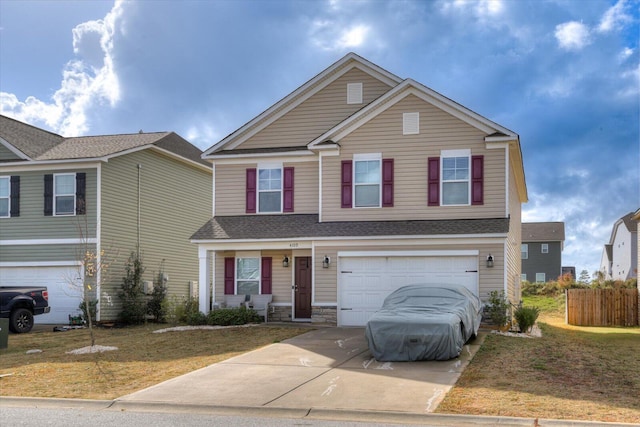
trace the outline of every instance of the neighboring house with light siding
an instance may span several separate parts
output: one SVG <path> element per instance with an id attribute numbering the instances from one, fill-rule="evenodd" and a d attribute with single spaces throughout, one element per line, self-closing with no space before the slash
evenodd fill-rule
<path id="1" fill-rule="evenodd" d="M 638 224 L 637 220 L 639 211 L 628 213 L 616 221 L 613 226 L 609 242 L 604 246 L 601 258 L 600 269 L 605 280 L 620 280 L 624 281 L 633 278 L 637 278 L 638 260 Z"/>
<path id="2" fill-rule="evenodd" d="M 77 315 L 82 288 L 71 284 L 85 275 L 79 263 L 86 249 L 98 255 L 109 267 L 100 272 L 101 276 L 97 291 L 99 302 L 98 321 L 116 320 L 120 309 L 118 294 L 125 272 L 124 266 L 131 252 L 139 246 L 146 269 L 143 279 L 151 283 L 162 266 L 166 276 L 170 295 L 186 296 L 198 282 L 198 254 L 188 239 L 195 229 L 211 216 L 211 168 L 201 158 L 200 150 L 173 132 L 145 133 L 66 138 L 4 116 L 0 116 L 0 286 L 46 285 L 49 289 L 51 313 L 34 318 L 39 323 L 67 324 L 69 315 Z"/>
<path id="3" fill-rule="evenodd" d="M 534 223 L 522 223 L 522 243 L 521 247 L 522 269 L 522 280 L 532 282 L 546 282 L 552 280 L 556 280 L 563 274 L 562 265 L 562 252 L 564 247 L 565 233 L 564 222 L 538 222 Z"/>
<path id="4" fill-rule="evenodd" d="M 214 189 L 213 217 L 191 237 L 199 249 L 200 273 L 200 308 L 205 313 L 230 294 L 271 294 L 273 298 L 271 320 L 335 323 L 342 326 L 362 326 L 390 292 L 405 284 L 420 282 L 464 285 L 485 300 L 492 290 L 504 291 L 512 303 L 520 300 L 521 204 L 528 200 L 518 135 L 411 79 L 403 79 L 351 52 L 202 154 L 213 165 Z"/>

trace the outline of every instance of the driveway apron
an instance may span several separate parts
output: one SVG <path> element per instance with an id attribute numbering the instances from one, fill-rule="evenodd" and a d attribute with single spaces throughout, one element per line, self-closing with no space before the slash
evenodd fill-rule
<path id="1" fill-rule="evenodd" d="M 320 328 L 281 342 L 267 346 L 181 376 L 117 399 L 123 402 L 140 403 L 305 409 L 320 409 L 401 412 L 419 414 L 433 412 L 456 381 L 479 347 L 484 335 L 465 345 L 460 357 L 447 361 L 395 362 L 377 362 L 368 351 L 363 328 Z"/>

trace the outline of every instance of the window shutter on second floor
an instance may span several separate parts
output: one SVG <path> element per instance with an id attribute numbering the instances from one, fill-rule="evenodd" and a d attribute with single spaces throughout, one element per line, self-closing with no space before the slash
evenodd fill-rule
<path id="1" fill-rule="evenodd" d="M 341 208 L 352 208 L 352 172 L 353 162 L 350 160 L 343 160 L 341 164 Z"/>
<path id="2" fill-rule="evenodd" d="M 224 260 L 224 295 L 233 295 L 235 292 L 235 257 L 225 257 Z"/>
<path id="3" fill-rule="evenodd" d="M 294 212 L 294 167 L 283 167 L 283 212 Z"/>
<path id="4" fill-rule="evenodd" d="M 439 180 L 440 176 L 440 157 L 430 157 L 428 160 L 428 206 L 439 206 L 439 188 L 440 184 Z"/>
<path id="5" fill-rule="evenodd" d="M 256 168 L 247 168 L 246 171 L 246 213 L 256 213 L 256 200 L 257 173 Z"/>
<path id="6" fill-rule="evenodd" d="M 472 163 L 471 167 L 472 181 L 471 185 L 472 185 L 471 191 L 472 205 L 483 205 L 483 160 L 484 156 L 480 155 L 475 155 L 477 156 L 472 156 Z"/>
<path id="7" fill-rule="evenodd" d="M 45 174 L 44 177 L 44 216 L 53 216 L 53 174 Z"/>
<path id="8" fill-rule="evenodd" d="M 20 217 L 20 176 L 10 176 L 10 217 Z"/>
<path id="9" fill-rule="evenodd" d="M 82 215 L 86 214 L 86 173 L 76 173 L 76 215 Z"/>
<path id="10" fill-rule="evenodd" d="M 393 159 L 382 159 L 382 207 L 393 207 L 394 200 L 394 192 L 393 188 L 394 180 L 394 163 Z"/>
<path id="11" fill-rule="evenodd" d="M 261 257 L 261 294 L 271 294 L 272 292 L 272 258 L 270 257 Z"/>

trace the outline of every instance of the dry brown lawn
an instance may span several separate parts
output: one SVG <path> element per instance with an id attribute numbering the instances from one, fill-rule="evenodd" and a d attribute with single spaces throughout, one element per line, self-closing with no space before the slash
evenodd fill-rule
<path id="1" fill-rule="evenodd" d="M 640 328 L 590 328 L 566 326 L 563 318 L 557 315 L 541 316 L 539 323 L 542 333 L 542 338 L 520 338 L 489 334 L 478 352 L 457 383 L 438 408 L 436 412 L 445 413 L 470 414 L 615 422 L 640 423 Z"/>
<path id="2" fill-rule="evenodd" d="M 118 347 L 117 351 L 75 355 L 65 353 L 91 345 L 88 329 L 72 330 L 65 332 L 32 332 L 25 334 L 10 334 L 8 349 L 0 350 L 0 375 L 7 375 L 0 378 L 0 395 L 5 396 L 113 399 L 257 348 L 307 332 L 310 328 L 257 326 L 210 330 L 197 330 L 177 332 L 153 333 L 153 330 L 164 329 L 166 325 L 150 325 L 117 329 L 106 329 L 96 328 L 96 345 Z M 41 349 L 42 353 L 26 354 L 27 350 Z"/>

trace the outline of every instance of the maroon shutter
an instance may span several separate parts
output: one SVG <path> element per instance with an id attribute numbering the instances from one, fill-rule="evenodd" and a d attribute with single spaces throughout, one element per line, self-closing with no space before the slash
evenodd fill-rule
<path id="1" fill-rule="evenodd" d="M 341 166 L 341 208 L 352 208 L 352 160 L 343 160 Z"/>
<path id="2" fill-rule="evenodd" d="M 235 292 L 235 258 L 231 257 L 226 257 L 224 260 L 224 291 L 225 295 L 233 295 Z"/>
<path id="3" fill-rule="evenodd" d="M 283 212 L 294 212 L 294 167 L 284 167 L 283 170 L 284 179 L 283 180 Z"/>
<path id="4" fill-rule="evenodd" d="M 261 294 L 271 294 L 272 292 L 271 280 L 272 274 L 272 257 L 262 257 L 261 262 Z"/>
<path id="5" fill-rule="evenodd" d="M 472 189 L 471 193 L 472 201 L 472 205 L 483 205 L 483 155 L 477 155 L 472 157 L 472 165 L 471 169 L 472 177 Z"/>
<path id="6" fill-rule="evenodd" d="M 10 176 L 10 217 L 20 217 L 20 176 Z"/>
<path id="7" fill-rule="evenodd" d="M 82 215 L 86 214 L 86 173 L 76 173 L 76 215 Z"/>
<path id="8" fill-rule="evenodd" d="M 428 206 L 439 206 L 439 202 L 440 172 L 440 157 L 430 157 L 428 160 Z"/>
<path id="9" fill-rule="evenodd" d="M 394 195 L 393 185 L 394 175 L 394 159 L 382 159 L 382 207 L 393 207 Z"/>
<path id="10" fill-rule="evenodd" d="M 44 174 L 44 216 L 53 216 L 53 174 Z"/>
<path id="11" fill-rule="evenodd" d="M 247 168 L 246 171 L 246 213 L 256 213 L 256 197 L 257 177 L 257 173 L 256 168 Z"/>

